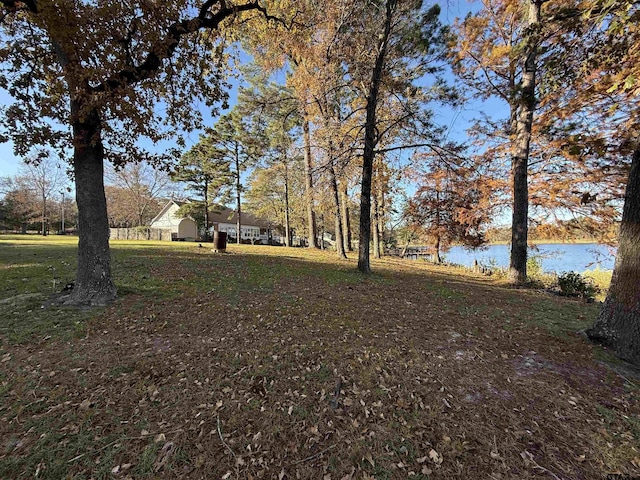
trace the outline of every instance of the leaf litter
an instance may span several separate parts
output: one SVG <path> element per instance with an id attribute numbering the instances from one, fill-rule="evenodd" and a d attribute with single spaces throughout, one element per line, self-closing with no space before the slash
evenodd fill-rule
<path id="1" fill-rule="evenodd" d="M 610 473 L 633 475 L 640 470 L 640 428 L 637 381 L 617 375 L 595 358 L 595 348 L 570 331 L 560 337 L 527 320 L 533 303 L 546 302 L 556 308 L 589 309 L 594 307 L 525 291 L 514 291 L 484 279 L 421 265 L 384 261 L 373 265 L 379 273 L 369 278 L 352 275 L 353 261 L 339 263 L 324 255 L 287 249 L 288 258 L 265 256 L 262 250 L 248 248 L 230 256 L 169 255 L 151 270 L 153 277 L 181 295 L 162 295 L 157 302 L 131 293 L 90 320 L 85 338 L 23 345 L 2 344 L 2 403 L 0 409 L 0 476 L 7 478 L 195 478 L 303 479 L 410 478 L 600 478 Z M 266 281 L 249 277 L 255 261 L 265 263 L 278 273 L 270 279 L 272 288 L 262 288 Z M 345 279 L 341 284 L 326 280 L 331 276 Z M 439 288 L 456 294 L 440 295 Z"/>

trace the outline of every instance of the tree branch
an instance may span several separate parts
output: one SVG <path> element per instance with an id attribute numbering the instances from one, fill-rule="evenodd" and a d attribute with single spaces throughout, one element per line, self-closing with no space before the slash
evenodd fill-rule
<path id="1" fill-rule="evenodd" d="M 204 29 L 217 29 L 224 20 L 242 12 L 255 10 L 261 12 L 267 20 L 282 21 L 276 17 L 269 15 L 265 7 L 261 6 L 257 0 L 245 4 L 228 6 L 224 0 L 207 0 L 200 9 L 198 16 L 188 19 L 173 23 L 168 29 L 166 35 L 153 45 L 146 57 L 139 65 L 124 69 L 102 83 L 92 88 L 92 92 L 102 92 L 116 90 L 134 84 L 151 77 L 160 69 L 163 61 L 171 57 L 175 51 L 182 37 Z M 210 8 L 216 3 L 220 4 L 220 8 L 215 14 L 211 14 Z M 4 4 L 10 0 L 1 0 Z"/>

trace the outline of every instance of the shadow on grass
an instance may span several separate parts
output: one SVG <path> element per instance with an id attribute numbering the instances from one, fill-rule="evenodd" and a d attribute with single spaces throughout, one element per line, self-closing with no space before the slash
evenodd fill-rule
<path id="1" fill-rule="evenodd" d="M 342 291 L 362 287 L 381 296 L 405 297 L 414 301 L 416 296 L 437 308 L 450 308 L 462 315 L 489 315 L 501 323 L 507 309 L 516 322 L 543 327 L 556 336 L 586 328 L 597 315 L 598 307 L 525 290 L 512 290 L 488 280 L 421 264 L 391 259 L 372 262 L 375 273 L 364 275 L 357 271 L 355 261 L 337 260 L 332 253 L 302 249 L 249 246 L 231 246 L 228 254 L 213 254 L 208 245 L 149 242 L 112 242 L 112 268 L 120 299 L 138 295 L 142 304 L 164 300 L 175 300 L 187 295 L 205 298 L 211 297 L 237 308 L 253 296 L 280 292 L 283 297 L 313 292 L 314 285 L 323 289 L 327 287 Z M 1 335 L 12 343 L 22 343 L 33 337 L 82 335 L 83 322 L 97 313 L 65 308 L 40 309 L 42 301 L 74 277 L 76 261 L 76 243 L 65 238 L 63 243 L 52 237 L 40 238 L 22 243 L 15 240 L 3 242 L 0 251 L 0 305 Z"/>

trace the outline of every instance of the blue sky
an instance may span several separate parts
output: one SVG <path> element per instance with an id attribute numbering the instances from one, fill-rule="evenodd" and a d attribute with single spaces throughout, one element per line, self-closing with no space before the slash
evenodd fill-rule
<path id="1" fill-rule="evenodd" d="M 466 137 L 465 131 L 473 119 L 477 117 L 480 111 L 488 106 L 494 114 L 505 108 L 497 102 L 491 102 L 486 105 L 476 102 L 466 105 L 461 109 L 441 108 L 436 111 L 436 118 L 439 123 L 449 128 L 448 135 L 451 140 L 464 141 Z M 456 17 L 464 17 L 468 11 L 478 10 L 480 2 L 466 2 L 459 0 L 447 2 L 442 5 L 441 21 L 446 24 L 452 23 Z M 13 145 L 9 143 L 0 144 L 0 176 L 10 176 L 16 174 L 21 162 L 13 153 Z M 230 93 L 230 106 L 234 105 L 237 94 L 238 80 L 232 80 L 232 89 Z M 203 104 L 202 109 L 203 115 L 209 126 L 216 120 L 211 118 L 208 107 Z M 191 132 L 187 138 L 187 148 L 197 141 L 200 132 Z M 0 90 L 0 103 L 6 105 L 11 102 L 11 98 L 6 91 Z M 167 145 L 153 145 L 146 142 L 141 143 L 151 151 L 157 151 Z M 454 82 L 453 77 L 449 76 L 449 81 Z"/>

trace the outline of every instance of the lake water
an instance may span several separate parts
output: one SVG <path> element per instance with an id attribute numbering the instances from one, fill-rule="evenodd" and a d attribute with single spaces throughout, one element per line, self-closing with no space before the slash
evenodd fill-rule
<path id="1" fill-rule="evenodd" d="M 535 256 L 540 259 L 544 271 L 551 272 L 564 272 L 571 271 L 582 272 L 589 269 L 601 268 L 607 270 L 613 269 L 616 252 L 609 247 L 597 244 L 540 244 L 529 250 L 529 257 Z M 485 249 L 473 251 L 466 250 L 462 247 L 453 247 L 444 255 L 445 261 L 472 267 L 475 260 L 484 265 L 488 265 L 493 262 L 502 267 L 509 267 L 510 245 L 491 245 Z"/>

